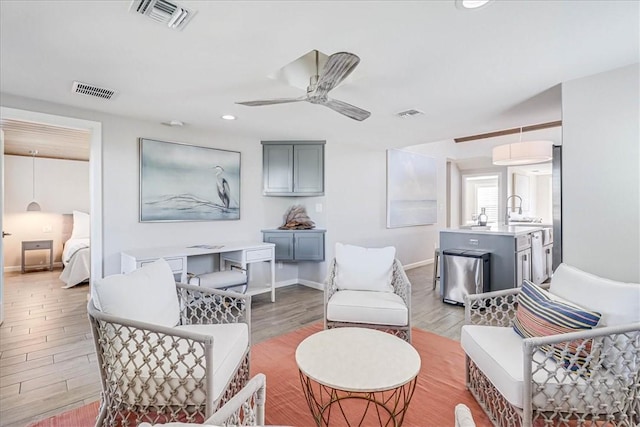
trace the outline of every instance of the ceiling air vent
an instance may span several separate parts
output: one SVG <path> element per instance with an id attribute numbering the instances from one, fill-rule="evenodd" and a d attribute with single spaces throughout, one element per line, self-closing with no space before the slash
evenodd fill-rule
<path id="1" fill-rule="evenodd" d="M 165 0 L 133 0 L 130 7 L 131 12 L 147 16 L 155 21 L 166 25 L 170 28 L 178 30 L 182 30 L 197 12 L 181 6 L 176 3 Z"/>
<path id="2" fill-rule="evenodd" d="M 72 89 L 72 92 L 90 96 L 92 96 L 108 100 L 112 98 L 117 92 L 111 89 L 104 88 L 89 84 L 74 81 Z"/>
<path id="3" fill-rule="evenodd" d="M 424 115 L 424 113 L 418 110 L 414 109 L 411 109 L 403 111 L 396 113 L 396 116 L 403 118 L 416 117 L 414 116 Z"/>

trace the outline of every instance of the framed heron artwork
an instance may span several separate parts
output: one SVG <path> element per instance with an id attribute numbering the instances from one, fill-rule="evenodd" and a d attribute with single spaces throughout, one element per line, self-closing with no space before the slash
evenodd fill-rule
<path id="1" fill-rule="evenodd" d="M 240 152 L 141 138 L 139 142 L 140 160 L 140 222 L 204 221 L 225 220 L 238 220 L 240 216 Z"/>
<path id="2" fill-rule="evenodd" d="M 387 228 L 392 228 L 432 224 L 437 223 L 437 189 L 436 185 L 437 165 L 435 159 L 414 152 L 392 149 L 387 151 Z"/>

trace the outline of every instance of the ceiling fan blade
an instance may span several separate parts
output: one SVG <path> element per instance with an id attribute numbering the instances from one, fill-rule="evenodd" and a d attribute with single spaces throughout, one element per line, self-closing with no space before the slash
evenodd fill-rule
<path id="1" fill-rule="evenodd" d="M 348 117 L 358 121 L 362 121 L 369 117 L 371 113 L 358 107 L 352 105 L 345 102 L 333 99 L 327 99 L 327 101 L 319 104 L 319 105 L 323 105 L 331 109 Z"/>
<path id="2" fill-rule="evenodd" d="M 289 103 L 304 101 L 308 98 L 305 96 L 295 98 L 284 98 L 265 100 L 260 100 L 241 102 L 235 102 L 238 104 L 248 106 L 258 106 L 271 105 Z"/>
<path id="3" fill-rule="evenodd" d="M 358 64 L 360 60 L 358 56 L 354 54 L 346 52 L 339 52 L 330 56 L 325 64 L 321 74 L 319 78 L 314 96 L 322 97 L 344 80 L 355 68 Z"/>

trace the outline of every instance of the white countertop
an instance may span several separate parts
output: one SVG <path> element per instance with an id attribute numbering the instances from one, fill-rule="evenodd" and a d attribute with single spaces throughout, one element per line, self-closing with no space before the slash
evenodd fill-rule
<path id="1" fill-rule="evenodd" d="M 533 232 L 542 230 L 545 227 L 539 226 L 505 225 L 499 224 L 501 225 L 494 225 L 482 227 L 480 226 L 470 226 L 459 228 L 449 228 L 441 230 L 441 232 L 456 233 L 479 234 L 505 235 L 510 236 L 517 236 L 531 233 Z"/>

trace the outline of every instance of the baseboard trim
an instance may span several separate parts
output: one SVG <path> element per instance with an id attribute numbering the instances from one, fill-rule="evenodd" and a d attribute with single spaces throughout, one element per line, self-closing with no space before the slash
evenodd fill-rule
<path id="1" fill-rule="evenodd" d="M 430 259 L 428 259 L 409 264 L 403 265 L 404 270 L 408 270 L 428 265 L 435 263 L 433 258 Z"/>
<path id="2" fill-rule="evenodd" d="M 15 266 L 5 266 L 3 270 L 5 273 L 12 272 L 19 272 L 21 271 L 21 267 L 22 266 L 19 265 Z M 62 262 L 54 262 L 53 264 L 53 268 L 55 269 L 60 268 L 64 267 L 63 266 Z M 26 267 L 30 269 L 30 270 L 29 271 L 39 271 L 35 268 L 40 266 L 32 265 L 31 265 Z M 46 268 L 46 266 L 42 266 L 42 270 Z M 32 267 L 34 269 L 32 270 L 31 269 Z"/>
<path id="3" fill-rule="evenodd" d="M 324 283 L 317 282 L 303 279 L 290 279 L 292 280 L 281 281 L 276 283 L 275 287 L 278 288 L 291 285 L 298 284 L 317 290 L 324 291 Z M 428 259 L 421 261 L 405 265 L 402 267 L 406 270 L 417 268 L 422 266 L 429 265 L 434 263 L 434 259 Z"/>
<path id="4" fill-rule="evenodd" d="M 324 291 L 324 285 L 325 284 L 312 281 L 300 279 L 298 282 L 300 284 L 317 290 Z"/>
<path id="5" fill-rule="evenodd" d="M 275 287 L 276 289 L 279 288 L 294 285 L 299 283 L 300 282 L 296 279 L 289 279 L 291 280 L 280 281 L 275 283 Z"/>

